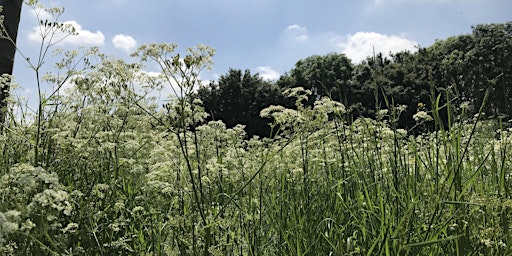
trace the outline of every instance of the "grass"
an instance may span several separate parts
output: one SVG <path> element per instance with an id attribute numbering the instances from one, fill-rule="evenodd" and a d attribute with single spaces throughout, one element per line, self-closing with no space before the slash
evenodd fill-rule
<path id="1" fill-rule="evenodd" d="M 349 125 L 344 120 L 343 109 L 333 113 L 334 103 L 323 98 L 313 109 L 299 105 L 297 110 L 270 107 L 268 114 L 276 118 L 276 136 L 272 139 L 245 139 L 242 127 L 228 129 L 220 122 L 210 122 L 192 130 L 171 126 L 173 112 L 147 107 L 142 111 L 143 102 L 133 103 L 120 96 L 106 103 L 99 93 L 78 97 L 79 91 L 63 98 L 61 108 L 42 125 L 39 166 L 33 167 L 33 145 L 29 143 L 37 131 L 33 124 L 17 125 L 10 123 L 2 132 L 0 207 L 0 250 L 7 255 L 171 255 L 181 254 L 226 255 L 505 255 L 511 253 L 509 225 L 511 201 L 509 180 L 511 131 L 493 123 L 474 120 L 455 122 L 451 128 L 414 136 L 395 128 L 384 120 L 359 119 Z M 201 112 L 199 104 L 184 102 L 181 111 Z"/>

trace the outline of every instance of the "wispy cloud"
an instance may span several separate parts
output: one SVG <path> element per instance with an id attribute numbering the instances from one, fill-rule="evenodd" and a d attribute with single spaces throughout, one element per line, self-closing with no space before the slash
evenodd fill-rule
<path id="1" fill-rule="evenodd" d="M 132 37 L 128 35 L 120 34 L 118 34 L 113 37 L 112 42 L 114 46 L 115 47 L 123 50 L 127 52 L 131 52 L 137 45 L 137 44 L 136 40 Z"/>
<path id="2" fill-rule="evenodd" d="M 324 32 L 318 33 L 315 31 L 310 31 L 304 26 L 294 24 L 286 27 L 281 33 L 279 40 L 280 45 L 274 54 L 273 58 L 283 62 L 288 62 L 291 60 L 298 60 L 314 54 L 325 54 L 339 50 L 337 37 L 341 37 L 336 34 L 331 32 Z"/>
<path id="3" fill-rule="evenodd" d="M 292 38 L 295 40 L 300 41 L 304 41 L 308 39 L 309 37 L 306 27 L 300 26 L 296 24 L 288 26 L 285 30 L 285 36 Z"/>

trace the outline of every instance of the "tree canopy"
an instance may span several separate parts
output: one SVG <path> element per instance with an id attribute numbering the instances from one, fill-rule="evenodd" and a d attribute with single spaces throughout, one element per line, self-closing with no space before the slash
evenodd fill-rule
<path id="1" fill-rule="evenodd" d="M 305 105 L 312 106 L 314 101 L 324 97 L 328 97 L 345 105 L 352 120 L 361 117 L 379 118 L 380 110 L 390 110 L 390 119 L 400 128 L 414 129 L 416 122 L 413 117 L 420 110 L 432 111 L 437 107 L 437 113 L 445 125 L 449 122 L 449 110 L 453 114 L 463 113 L 468 118 L 478 113 L 488 90 L 488 99 L 482 111 L 490 118 L 497 117 L 508 120 L 512 115 L 512 50 L 512 22 L 502 24 L 483 24 L 474 26 L 471 34 L 458 35 L 437 41 L 429 47 L 419 47 L 416 52 L 405 51 L 392 54 L 388 57 L 380 53 L 370 57 L 355 65 L 345 54 L 333 53 L 322 55 L 314 55 L 297 61 L 294 67 L 274 82 L 265 81 L 257 75 L 251 75 L 249 70 L 243 71 L 232 69 L 209 87 L 203 87 L 198 93 L 212 119 L 221 119 L 230 127 L 239 123 L 245 125 L 249 135 L 269 135 L 269 128 L 259 114 L 260 109 L 272 104 L 293 107 L 293 102 L 281 95 L 284 90 L 300 86 L 312 92 Z M 446 106 L 449 101 L 452 108 L 448 110 Z"/>
<path id="2" fill-rule="evenodd" d="M 221 120 L 229 127 L 233 127 L 238 124 L 245 125 L 248 136 L 258 135 L 261 136 L 269 136 L 271 132 L 268 124 L 271 120 L 262 118 L 259 114 L 262 109 L 270 105 L 282 103 L 282 97 L 277 87 L 270 82 L 266 81 L 258 74 L 253 74 L 248 70 L 243 71 L 234 69 L 230 69 L 227 74 L 221 76 L 217 82 L 213 82 L 208 86 L 200 88 L 197 93 L 203 103 L 206 110 L 210 115 L 210 120 Z"/>

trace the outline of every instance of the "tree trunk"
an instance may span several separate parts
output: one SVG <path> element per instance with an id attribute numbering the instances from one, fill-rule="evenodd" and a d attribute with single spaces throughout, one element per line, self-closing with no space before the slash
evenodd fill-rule
<path id="1" fill-rule="evenodd" d="M 13 71 L 14 60 L 16 49 L 16 41 L 21 11 L 23 0 L 0 0 L 0 6 L 3 7 L 0 15 L 4 17 L 4 22 L 1 27 L 2 31 L 0 34 L 0 75 L 12 75 Z M 5 123 L 7 102 L 6 100 L 9 95 L 10 89 L 10 79 L 4 85 L 0 85 L 1 90 L 0 93 L 0 123 Z"/>

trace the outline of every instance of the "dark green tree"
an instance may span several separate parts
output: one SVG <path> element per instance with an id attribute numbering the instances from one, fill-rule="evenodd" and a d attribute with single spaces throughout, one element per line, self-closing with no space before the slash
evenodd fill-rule
<path id="1" fill-rule="evenodd" d="M 485 107 L 486 113 L 491 117 L 505 116 L 509 118 L 512 114 L 512 104 L 511 100 L 512 94 L 512 21 L 504 24 L 485 24 L 474 26 L 472 35 L 473 41 L 473 47 L 468 53 L 471 57 L 468 64 L 471 66 L 471 76 L 467 77 L 466 83 L 474 83 L 476 104 L 481 104 L 486 89 L 490 91 L 488 103 Z"/>
<path id="2" fill-rule="evenodd" d="M 512 67 L 512 21 L 504 24 L 483 24 L 474 26 L 472 34 L 463 35 L 450 37 L 444 40 L 439 40 L 427 50 L 431 53 L 430 64 L 436 72 L 436 83 L 438 87 L 443 87 L 454 96 L 453 101 L 454 105 L 458 105 L 464 102 L 469 104 L 468 114 L 476 114 L 483 102 L 485 92 L 489 90 L 489 97 L 483 111 L 490 117 L 510 117 L 512 105 L 509 99 L 512 95 L 511 82 L 512 75 L 510 71 Z"/>
<path id="3" fill-rule="evenodd" d="M 356 96 L 351 99 L 353 99 L 352 108 L 357 109 L 358 115 L 353 116 L 356 117 L 362 116 L 374 118 L 376 111 L 386 108 L 383 96 L 383 88 L 388 88 L 390 83 L 390 82 L 385 73 L 384 69 L 391 63 L 390 59 L 385 57 L 379 53 L 372 57 L 368 57 L 359 64 L 355 66 L 353 74 L 353 80 Z"/>
<path id="4" fill-rule="evenodd" d="M 260 117 L 260 111 L 268 106 L 281 104 L 283 98 L 280 92 L 276 86 L 270 82 L 266 81 L 258 74 L 253 74 L 248 70 L 243 71 L 234 69 L 230 69 L 227 74 L 221 76 L 217 82 L 213 82 L 209 86 L 200 88 L 197 93 L 199 97 L 202 101 L 206 111 L 210 114 L 210 120 L 222 120 L 229 128 L 239 124 L 245 125 L 247 134 L 250 138 L 254 135 L 263 136 L 270 136 L 270 126 L 268 125 L 271 121 Z"/>
<path id="5" fill-rule="evenodd" d="M 379 92 L 381 98 L 379 102 L 381 107 L 396 109 L 399 105 L 400 113 L 394 113 L 399 115 L 396 121 L 399 127 L 404 128 L 409 128 L 414 127 L 415 123 L 412 116 L 418 111 L 418 105 L 423 105 L 431 107 L 433 97 L 431 94 L 433 85 L 428 75 L 429 71 L 428 66 L 423 65 L 419 58 L 420 53 L 414 54 L 407 51 L 403 51 L 391 55 L 389 63 L 382 68 L 380 74 L 386 78 L 381 90 Z"/>
<path id="6" fill-rule="evenodd" d="M 0 76 L 8 75 L 9 77 L 12 75 L 16 48 L 16 41 L 21 11 L 23 0 L 0 0 Z M 0 84 L 0 122 L 2 123 L 5 121 L 6 115 L 5 109 L 7 105 L 6 100 L 9 94 L 10 88 L 10 78 L 2 84 Z"/>
<path id="7" fill-rule="evenodd" d="M 343 54 L 332 53 L 323 56 L 315 55 L 298 61 L 290 72 L 282 77 L 278 83 L 281 88 L 285 88 L 302 87 L 311 90 L 313 94 L 308 100 L 308 104 L 313 104 L 313 102 L 323 96 L 327 96 L 334 100 L 338 101 L 347 106 L 351 103 L 351 99 L 354 95 L 353 87 L 351 82 L 352 78 L 353 66 L 350 59 Z"/>
<path id="8" fill-rule="evenodd" d="M 353 86 L 355 89 L 354 103 L 352 103 L 353 112 L 358 114 L 353 117 L 362 116 L 376 118 L 377 111 L 385 109 L 390 110 L 389 114 L 393 115 L 393 122 L 402 128 L 409 128 L 414 126 L 414 121 L 412 117 L 417 110 L 417 105 L 420 103 L 425 104 L 431 102 L 430 91 L 431 85 L 428 66 L 423 63 L 418 53 L 412 53 L 408 51 L 403 51 L 386 57 L 379 53 L 372 57 L 369 57 L 361 63 L 355 66 L 353 74 Z"/>

